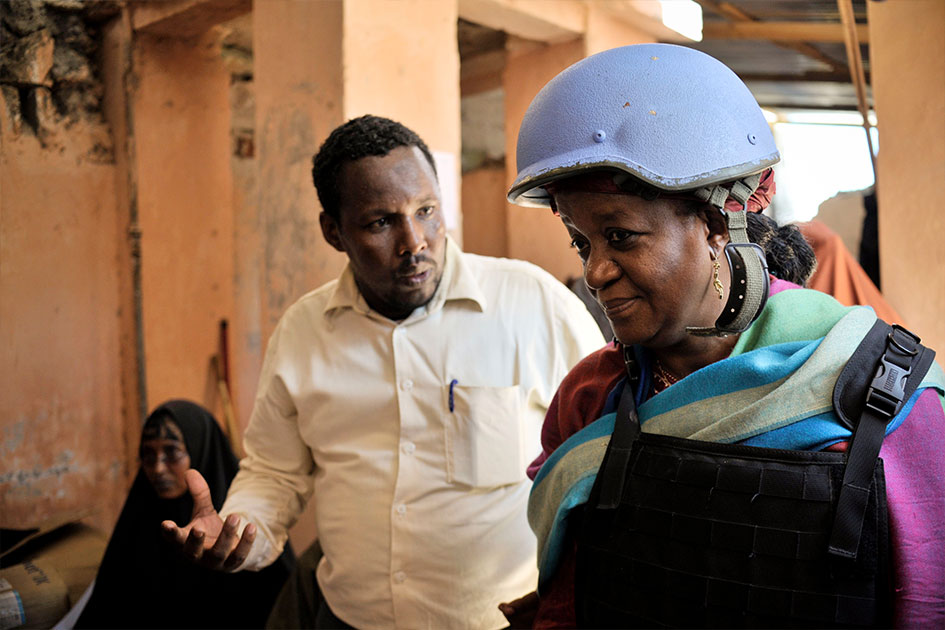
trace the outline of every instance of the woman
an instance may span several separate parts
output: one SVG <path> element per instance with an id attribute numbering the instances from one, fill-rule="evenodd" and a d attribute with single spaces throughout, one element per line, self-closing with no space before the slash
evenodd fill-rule
<path id="1" fill-rule="evenodd" d="M 846 414 L 834 407 L 834 385 L 875 367 L 878 354 L 862 369 L 843 370 L 877 320 L 871 309 L 842 306 L 827 295 L 799 288 L 814 269 L 810 249 L 792 228 L 777 229 L 759 215 L 775 192 L 771 165 L 780 159 L 763 115 L 747 89 L 728 68 L 706 55 L 683 47 L 656 44 L 623 47 L 595 55 L 562 72 L 537 95 L 523 120 L 518 143 L 518 176 L 508 196 L 516 204 L 550 206 L 565 224 L 583 264 L 585 281 L 605 310 L 615 332 L 615 344 L 586 357 L 562 383 L 544 422 L 542 454 L 529 469 L 535 481 L 528 517 L 539 539 L 540 600 L 536 627 L 644 625 L 879 625 L 893 620 L 900 626 L 945 623 L 945 424 L 942 371 L 921 348 L 916 349 L 916 389 L 877 436 L 852 440 Z M 848 444 L 869 466 L 846 466 L 842 452 Z M 862 444 L 881 445 L 885 474 Z M 884 565 L 888 525 L 892 570 Z M 865 514 L 857 519 L 833 519 L 836 514 Z M 907 344 L 905 332 L 888 335 Z M 863 473 L 866 484 L 847 483 Z M 522 601 L 502 608 L 513 614 Z"/>
<path id="2" fill-rule="evenodd" d="M 192 502 L 184 476 L 189 468 L 197 469 L 207 481 L 214 507 L 219 508 L 240 465 L 213 416 L 199 405 L 184 400 L 173 400 L 156 407 L 144 424 L 139 452 L 141 466 L 113 532 L 97 575 L 91 597 L 76 627 L 98 628 L 262 628 L 278 593 L 294 564 L 294 555 L 289 547 L 273 565 L 260 572 L 223 573 L 202 568 L 179 556 L 166 542 L 157 525 L 167 518 L 183 525 L 191 520 Z"/>

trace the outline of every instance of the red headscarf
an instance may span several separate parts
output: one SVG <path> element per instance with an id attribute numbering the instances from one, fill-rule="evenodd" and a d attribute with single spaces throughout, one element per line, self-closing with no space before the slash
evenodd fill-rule
<path id="1" fill-rule="evenodd" d="M 620 187 L 614 180 L 614 171 L 596 170 L 586 173 L 548 183 L 543 186 L 551 196 L 552 209 L 556 211 L 553 198 L 556 193 L 568 190 L 577 190 L 588 192 L 611 194 L 636 194 L 630 190 Z M 776 190 L 773 169 L 767 168 L 762 174 L 758 187 L 747 201 L 747 211 L 758 213 L 768 207 Z M 659 198 L 703 201 L 690 192 L 683 192 L 675 193 L 659 191 Z M 725 204 L 725 210 L 732 211 L 738 211 L 743 209 L 742 205 L 735 199 L 730 197 Z M 655 187 L 650 189 L 656 191 Z"/>

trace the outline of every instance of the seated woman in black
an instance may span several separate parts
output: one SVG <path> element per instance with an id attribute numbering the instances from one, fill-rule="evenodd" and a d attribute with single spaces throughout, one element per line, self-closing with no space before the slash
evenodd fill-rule
<path id="1" fill-rule="evenodd" d="M 173 400 L 160 405 L 149 416 L 143 428 L 139 453 L 141 465 L 107 547 L 90 599 L 76 626 L 82 628 L 262 628 L 274 601 L 294 564 L 294 555 L 289 545 L 278 560 L 260 572 L 224 573 L 205 569 L 186 561 L 166 543 L 158 524 L 169 518 L 183 526 L 191 519 L 192 503 L 184 476 L 189 467 L 198 470 L 207 481 L 214 507 L 219 509 L 238 467 L 238 461 L 213 416 L 201 406 L 182 400 Z"/>

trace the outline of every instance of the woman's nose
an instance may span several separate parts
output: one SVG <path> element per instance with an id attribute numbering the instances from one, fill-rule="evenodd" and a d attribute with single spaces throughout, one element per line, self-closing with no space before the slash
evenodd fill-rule
<path id="1" fill-rule="evenodd" d="M 619 267 L 613 259 L 605 253 L 601 252 L 601 248 L 592 248 L 584 263 L 584 275 L 587 286 L 594 291 L 599 291 L 615 280 L 620 277 L 621 272 Z"/>

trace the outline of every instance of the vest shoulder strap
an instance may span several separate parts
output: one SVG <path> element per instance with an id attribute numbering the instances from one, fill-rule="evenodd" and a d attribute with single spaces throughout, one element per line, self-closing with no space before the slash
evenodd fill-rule
<path id="1" fill-rule="evenodd" d="M 833 400 L 835 410 L 841 421 L 854 432 L 848 447 L 845 470 L 828 547 L 831 555 L 856 559 L 875 464 L 884 438 L 887 424 L 898 412 L 915 391 L 931 364 L 935 352 L 921 344 L 919 338 L 904 328 L 877 320 L 841 372 L 834 389 Z"/>

